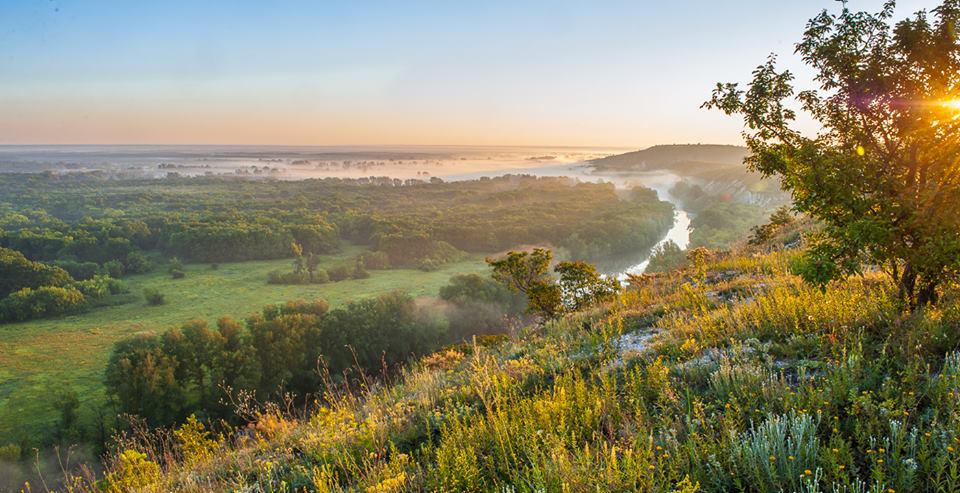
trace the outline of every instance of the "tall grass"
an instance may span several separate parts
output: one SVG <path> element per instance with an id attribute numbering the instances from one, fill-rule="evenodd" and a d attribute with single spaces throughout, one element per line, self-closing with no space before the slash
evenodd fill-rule
<path id="1" fill-rule="evenodd" d="M 960 491 L 960 354 L 955 340 L 954 305 L 903 317 L 886 287 L 876 279 L 849 279 L 822 292 L 802 285 L 784 270 L 760 270 L 748 259 L 736 277 L 698 284 L 678 275 L 651 291 L 630 292 L 604 310 L 571 316 L 542 327 L 530 327 L 492 346 L 476 343 L 449 348 L 414 362 L 393 382 L 374 382 L 349 392 L 332 390 L 309 410 L 293 411 L 272 407 L 257 409 L 248 428 L 227 431 L 209 453 L 199 453 L 181 437 L 198 437 L 197 430 L 168 437 L 168 454 L 151 453 L 151 440 L 127 442 L 108 471 L 109 483 L 147 491 L 517 491 L 650 491 L 855 492 Z M 719 287 L 748 282 L 755 286 L 747 297 L 730 300 L 708 296 Z M 632 330 L 658 334 L 628 359 L 623 342 Z M 736 261 L 724 260 L 707 270 L 731 270 Z"/>

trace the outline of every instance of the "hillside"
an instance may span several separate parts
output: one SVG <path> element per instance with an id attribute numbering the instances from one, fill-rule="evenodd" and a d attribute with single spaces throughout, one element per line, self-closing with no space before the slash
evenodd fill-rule
<path id="1" fill-rule="evenodd" d="M 183 426 L 176 434 L 133 438 L 120 445 L 128 451 L 111 459 L 107 481 L 98 486 L 109 491 L 783 491 L 960 491 L 960 352 L 960 309 L 955 290 L 948 291 L 941 307 L 904 316 L 887 281 L 876 273 L 835 283 L 824 292 L 804 284 L 789 271 L 796 254 L 787 252 L 708 258 L 683 272 L 632 279 L 632 286 L 612 304 L 498 338 L 479 339 L 419 359 L 388 384 L 367 383 L 351 391 L 330 393 L 323 403 L 299 410 L 272 406 L 250 409 L 251 425 L 214 437 L 196 423 Z"/>
<path id="2" fill-rule="evenodd" d="M 722 145 L 688 144 L 690 145 L 659 145 L 636 151 L 607 157 L 592 161 L 596 169 L 611 171 L 631 171 L 664 169 L 678 172 L 679 174 L 706 173 L 714 172 L 718 169 L 734 167 L 743 172 L 743 160 L 748 154 L 746 147 Z"/>

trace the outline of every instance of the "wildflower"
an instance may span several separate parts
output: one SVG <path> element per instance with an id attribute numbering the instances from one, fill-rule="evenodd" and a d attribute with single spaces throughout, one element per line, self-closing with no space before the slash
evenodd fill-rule
<path id="1" fill-rule="evenodd" d="M 809 476 L 811 476 L 813 474 L 811 470 L 807 469 L 805 470 L 804 471 L 804 475 Z"/>
<path id="2" fill-rule="evenodd" d="M 878 458 L 877 463 L 882 465 L 884 462 L 884 460 L 883 459 L 879 459 Z"/>
<path id="3" fill-rule="evenodd" d="M 789 457 L 788 455 L 788 460 L 793 461 L 795 460 L 795 457 L 791 455 Z"/>
<path id="4" fill-rule="evenodd" d="M 648 469 L 652 471 L 653 470 L 655 469 L 655 466 L 652 464 L 651 463 L 648 467 Z"/>
<path id="5" fill-rule="evenodd" d="M 834 453 L 838 453 L 839 452 L 837 448 L 834 448 L 830 450 Z"/>
<path id="6" fill-rule="evenodd" d="M 774 455 L 770 455 L 769 458 L 770 461 L 772 462 L 776 461 L 776 457 Z"/>
<path id="7" fill-rule="evenodd" d="M 879 448 L 878 452 L 881 453 L 881 454 L 886 452 L 886 451 L 883 447 Z"/>
<path id="8" fill-rule="evenodd" d="M 948 446 L 947 449 L 947 451 L 953 453 L 955 449 L 951 446 Z"/>
<path id="9" fill-rule="evenodd" d="M 845 469 L 845 465 L 841 464 L 838 467 L 839 470 L 843 470 Z"/>
<path id="10" fill-rule="evenodd" d="M 896 490 L 892 488 L 888 488 L 887 492 L 890 493 L 896 493 Z"/>

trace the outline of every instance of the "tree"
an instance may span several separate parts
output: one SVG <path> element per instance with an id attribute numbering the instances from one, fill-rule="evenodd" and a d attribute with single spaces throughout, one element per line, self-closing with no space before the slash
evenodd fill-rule
<path id="1" fill-rule="evenodd" d="M 303 249 L 301 245 L 295 242 L 291 243 L 291 250 L 294 256 L 293 267 L 293 272 L 298 275 L 303 274 L 307 270 L 306 261 L 303 255 Z"/>
<path id="2" fill-rule="evenodd" d="M 159 337 L 151 334 L 134 336 L 116 343 L 105 373 L 105 382 L 108 392 L 116 399 L 122 412 L 141 416 L 152 425 L 166 425 L 182 418 L 184 401 L 184 389 L 176 377 L 177 367 L 176 358 L 165 353 Z"/>
<path id="3" fill-rule="evenodd" d="M 491 266 L 493 278 L 505 285 L 512 291 L 524 294 L 528 301 L 528 311 L 546 318 L 555 318 L 563 309 L 560 288 L 553 282 L 548 273 L 553 257 L 551 250 L 537 248 L 530 252 L 509 252 L 506 256 L 499 259 L 487 259 L 487 263 Z"/>
<path id="4" fill-rule="evenodd" d="M 818 89 L 795 92 L 790 71 L 778 71 L 774 55 L 757 68 L 746 91 L 735 84 L 718 84 L 706 106 L 742 116 L 747 130 L 743 133 L 752 154 L 745 160 L 751 169 L 780 178 L 782 187 L 792 194 L 796 209 L 823 222 L 822 232 L 812 238 L 801 275 L 822 287 L 839 276 L 861 273 L 865 263 L 881 266 L 896 282 L 901 298 L 910 309 L 938 301 L 938 287 L 960 271 L 960 48 L 957 25 L 960 20 L 960 0 L 945 0 L 929 14 L 925 11 L 893 24 L 894 1 L 887 2 L 879 13 L 852 12 L 845 8 L 840 15 L 823 12 L 811 20 L 795 50 L 815 72 Z M 795 127 L 794 100 L 823 127 L 815 137 L 804 136 Z"/>
<path id="5" fill-rule="evenodd" d="M 70 275 L 63 269 L 27 259 L 21 252 L 6 248 L 0 247 L 0 298 L 25 288 L 38 288 L 44 286 L 66 286 L 73 281 Z"/>
<path id="6" fill-rule="evenodd" d="M 594 265 L 581 261 L 565 261 L 559 263 L 554 270 L 559 276 L 559 285 L 562 296 L 562 303 L 567 311 L 577 311 L 604 302 L 612 300 L 619 292 L 621 287 L 619 281 L 614 278 L 605 278 L 598 273 Z"/>

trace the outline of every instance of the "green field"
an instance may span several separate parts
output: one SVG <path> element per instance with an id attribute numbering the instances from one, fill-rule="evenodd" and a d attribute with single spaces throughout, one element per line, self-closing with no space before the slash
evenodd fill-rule
<path id="1" fill-rule="evenodd" d="M 73 387 L 81 399 L 81 413 L 86 415 L 94 404 L 103 401 L 102 373 L 114 342 L 128 335 L 142 331 L 161 331 L 192 319 L 205 319 L 212 322 L 225 315 L 241 318 L 259 311 L 263 305 L 294 299 L 324 298 L 333 306 L 400 288 L 414 295 L 434 295 L 456 273 L 487 271 L 481 257 L 471 257 L 433 272 L 405 269 L 370 271 L 371 278 L 316 285 L 266 285 L 267 273 L 272 270 L 290 270 L 291 260 L 258 261 L 222 264 L 215 270 L 206 264 L 186 265 L 187 278 L 174 280 L 160 267 L 153 273 L 125 278 L 126 285 L 130 288 L 132 301 L 121 305 L 96 308 L 88 312 L 71 316 L 0 325 L 0 445 L 25 439 L 31 442 L 48 434 L 58 415 L 51 405 L 51 393 L 66 386 Z M 342 253 L 325 257 L 320 267 L 326 268 L 351 262 L 363 248 L 349 246 Z M 166 296 L 166 305 L 148 307 L 139 294 L 147 287 L 158 289 Z"/>

